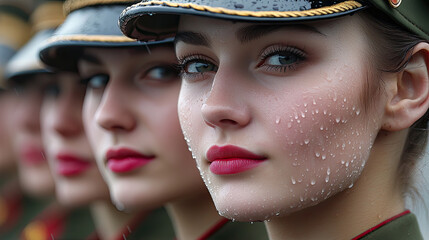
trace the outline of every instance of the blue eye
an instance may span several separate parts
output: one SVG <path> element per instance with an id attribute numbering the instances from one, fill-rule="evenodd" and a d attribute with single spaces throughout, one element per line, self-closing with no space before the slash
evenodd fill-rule
<path id="1" fill-rule="evenodd" d="M 273 46 L 266 49 L 262 55 L 259 63 L 256 67 L 263 67 L 265 70 L 270 71 L 285 72 L 288 70 L 292 69 L 302 62 L 306 60 L 306 53 L 299 49 L 294 47 L 286 46 Z"/>
<path id="2" fill-rule="evenodd" d="M 44 90 L 44 95 L 47 97 L 52 97 L 56 98 L 57 97 L 61 94 L 61 90 L 58 84 L 50 84 L 46 86 Z"/>
<path id="3" fill-rule="evenodd" d="M 297 55 L 290 53 L 281 53 L 270 56 L 266 59 L 265 63 L 270 65 L 277 66 L 281 66 L 290 65 L 295 63 L 299 61 L 299 57 Z"/>
<path id="4" fill-rule="evenodd" d="M 88 88 L 95 89 L 104 89 L 109 81 L 109 76 L 105 74 L 97 74 L 85 79 L 84 81 L 87 85 Z"/>
<path id="5" fill-rule="evenodd" d="M 200 73 L 211 72 L 215 72 L 218 70 L 217 66 L 209 62 L 208 61 L 195 59 L 196 60 L 192 60 L 187 63 L 184 64 L 184 71 L 187 73 Z"/>
<path id="6" fill-rule="evenodd" d="M 157 80 L 162 80 L 162 81 L 174 79 L 178 79 L 179 75 L 179 71 L 178 71 L 177 67 L 169 66 L 159 66 L 148 70 L 146 73 L 146 77 L 150 79 Z"/>

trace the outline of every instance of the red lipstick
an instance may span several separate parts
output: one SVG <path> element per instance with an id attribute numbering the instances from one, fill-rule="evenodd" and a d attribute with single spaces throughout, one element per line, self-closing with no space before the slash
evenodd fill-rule
<path id="1" fill-rule="evenodd" d="M 59 154 L 56 156 L 57 162 L 57 166 L 56 170 L 58 174 L 68 177 L 70 177 L 78 175 L 82 173 L 90 167 L 90 163 L 89 161 L 71 154 Z"/>
<path id="2" fill-rule="evenodd" d="M 210 171 L 218 175 L 234 174 L 243 172 L 250 169 L 257 167 L 261 163 L 267 159 L 265 156 L 259 155 L 251 152 L 247 150 L 236 146 L 230 145 L 224 146 L 213 146 L 209 148 L 206 155 L 209 162 L 211 162 L 210 167 Z"/>
<path id="3" fill-rule="evenodd" d="M 23 162 L 29 165 L 37 165 L 42 163 L 46 161 L 45 157 L 44 156 L 44 152 L 42 148 L 33 146 L 28 146 L 23 148 L 20 155 Z"/>
<path id="4" fill-rule="evenodd" d="M 112 171 L 118 173 L 123 173 L 131 171 L 145 165 L 155 158 L 155 156 L 147 156 L 133 150 L 123 148 L 115 150 L 108 150 L 106 154 L 107 164 L 108 168 Z"/>

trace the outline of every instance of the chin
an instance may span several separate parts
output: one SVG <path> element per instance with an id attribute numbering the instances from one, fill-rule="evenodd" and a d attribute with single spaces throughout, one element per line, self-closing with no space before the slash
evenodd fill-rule
<path id="1" fill-rule="evenodd" d="M 142 188 L 142 183 L 140 182 L 121 180 L 115 180 L 114 184 L 109 184 L 110 195 L 113 203 L 119 211 L 131 211 L 134 209 L 154 209 L 158 207 L 163 204 L 156 195 L 155 191 L 146 190 Z"/>
<path id="2" fill-rule="evenodd" d="M 54 185 L 52 179 L 37 179 L 37 181 L 35 181 L 31 179 L 25 179 L 21 178 L 20 180 L 22 189 L 28 194 L 34 197 L 39 198 L 46 198 L 50 197 L 54 195 Z"/>

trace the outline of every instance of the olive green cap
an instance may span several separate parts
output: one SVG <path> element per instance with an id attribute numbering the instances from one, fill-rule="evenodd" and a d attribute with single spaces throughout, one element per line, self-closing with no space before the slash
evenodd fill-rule
<path id="1" fill-rule="evenodd" d="M 281 22 L 308 21 L 332 18 L 348 15 L 361 10 L 371 8 L 378 11 L 382 11 L 403 27 L 429 41 L 429 20 L 427 16 L 429 12 L 429 0 L 359 0 L 353 1 L 341 0 L 337 1 L 333 0 L 322 1 L 316 0 L 285 0 L 281 1 L 271 0 L 237 0 L 233 1 L 225 0 L 176 0 L 150 1 L 145 0 L 124 10 L 119 20 L 121 30 L 125 35 L 135 39 L 147 41 L 157 40 L 172 36 L 176 33 L 180 15 L 191 15 L 237 21 L 260 22 Z"/>
<path id="2" fill-rule="evenodd" d="M 123 35 L 118 26 L 118 18 L 121 12 L 127 7 L 139 1 L 137 0 L 67 0 L 64 5 L 64 9 L 67 17 L 63 25 L 58 28 L 52 37 L 48 39 L 40 50 L 40 57 L 43 62 L 50 67 L 58 70 L 69 71 L 77 71 L 77 63 L 84 49 L 89 47 L 102 48 L 142 47 L 146 47 L 146 43 L 139 42 Z M 170 42 L 174 39 L 167 39 L 162 41 L 149 43 L 154 44 Z"/>
<path id="3" fill-rule="evenodd" d="M 42 63 L 39 58 L 39 49 L 43 41 L 45 41 L 48 37 L 52 35 L 56 27 L 62 23 L 65 18 L 62 11 L 63 5 L 63 1 L 45 1 L 37 7 L 30 17 L 32 24 L 32 30 L 37 33 L 8 61 L 5 70 L 5 77 L 7 81 L 12 81 L 27 75 L 50 72 Z"/>

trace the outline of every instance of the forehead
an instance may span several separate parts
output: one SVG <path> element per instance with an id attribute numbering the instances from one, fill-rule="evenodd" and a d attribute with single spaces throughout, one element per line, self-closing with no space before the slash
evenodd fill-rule
<path id="1" fill-rule="evenodd" d="M 286 24 L 284 23 L 276 23 L 248 22 L 237 22 L 212 18 L 187 15 L 181 16 L 178 30 L 179 32 L 188 31 L 201 33 L 210 37 L 216 37 L 234 34 L 252 26 L 260 26 L 260 28 L 278 26 L 282 30 L 313 30 L 327 36 L 330 35 L 337 35 L 342 33 L 349 34 L 349 32 L 357 32 L 362 33 L 360 25 L 362 24 L 356 14 L 352 16 L 346 16 L 334 19 L 318 21 L 296 22 Z"/>

